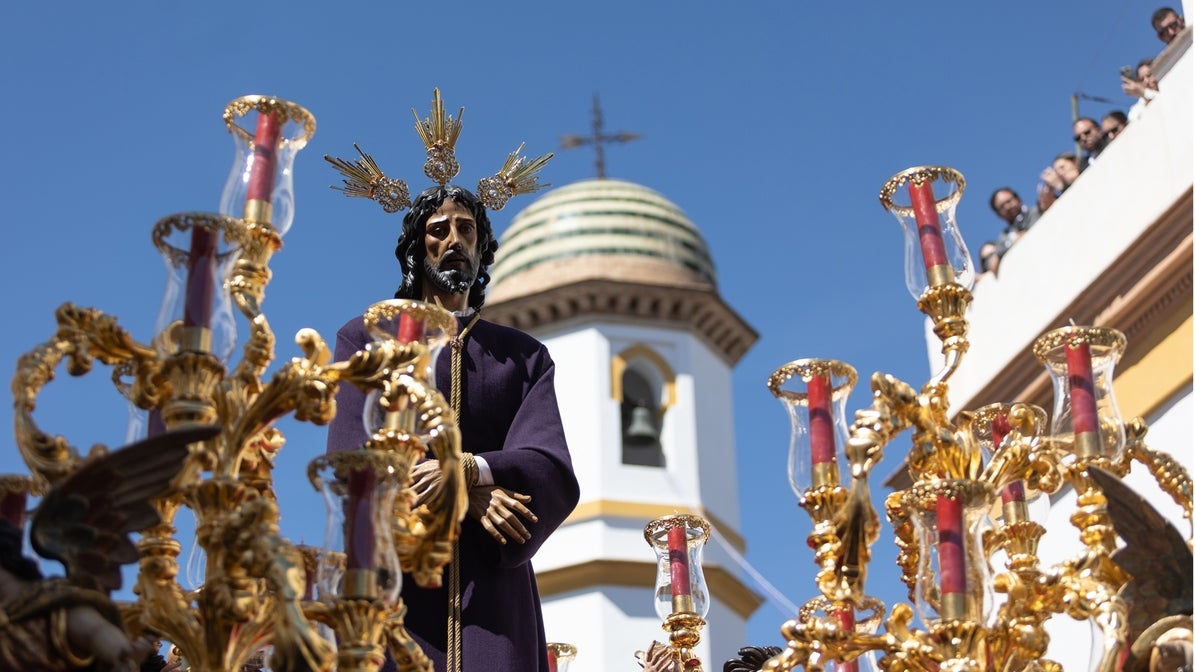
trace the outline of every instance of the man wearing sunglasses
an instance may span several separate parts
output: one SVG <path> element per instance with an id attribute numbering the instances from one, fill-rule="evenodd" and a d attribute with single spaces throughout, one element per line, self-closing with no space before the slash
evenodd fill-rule
<path id="1" fill-rule="evenodd" d="M 1185 21 L 1173 8 L 1167 7 L 1162 7 L 1154 12 L 1151 21 L 1154 29 L 1159 39 L 1168 45 L 1185 27 Z"/>
<path id="2" fill-rule="evenodd" d="M 1110 142 L 1116 138 L 1120 133 L 1124 131 L 1128 123 L 1128 117 L 1123 111 L 1117 110 L 1113 110 L 1104 115 L 1101 120 L 1101 126 L 1105 136 L 1106 142 Z"/>
<path id="3" fill-rule="evenodd" d="M 1074 141 L 1080 145 L 1083 150 L 1083 155 L 1080 161 L 1080 171 L 1084 170 L 1095 160 L 1105 147 L 1107 142 L 1101 125 L 1093 119 L 1086 117 L 1081 117 L 1073 123 Z"/>

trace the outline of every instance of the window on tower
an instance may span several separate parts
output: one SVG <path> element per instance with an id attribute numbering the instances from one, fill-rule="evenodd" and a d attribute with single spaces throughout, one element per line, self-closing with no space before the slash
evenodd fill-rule
<path id="1" fill-rule="evenodd" d="M 664 457 L 660 439 L 661 419 L 660 400 L 660 390 L 647 377 L 632 367 L 628 367 L 623 374 L 621 412 L 622 460 L 623 464 L 660 467 L 664 467 Z"/>
<path id="2" fill-rule="evenodd" d="M 665 357 L 653 347 L 644 343 L 636 343 L 619 351 L 611 359 L 610 381 L 612 398 L 619 406 L 621 449 L 621 464 L 662 468 L 666 466 L 664 447 L 670 432 L 665 423 L 669 411 L 677 402 L 676 375 Z"/>

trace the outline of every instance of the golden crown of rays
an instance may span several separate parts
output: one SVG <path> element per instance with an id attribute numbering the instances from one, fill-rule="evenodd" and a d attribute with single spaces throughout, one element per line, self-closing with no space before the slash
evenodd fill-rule
<path id="1" fill-rule="evenodd" d="M 461 130 L 464 107 L 460 108 L 455 119 L 446 113 L 438 87 L 433 94 L 433 104 L 430 116 L 421 119 L 416 111 L 412 109 L 416 122 L 415 128 L 426 148 L 427 155 L 423 172 L 442 187 L 459 173 L 460 166 L 455 157 L 455 146 Z M 376 200 L 388 214 L 397 212 L 411 205 L 409 188 L 403 180 L 387 177 L 371 156 L 353 144 L 361 158 L 351 161 L 325 155 L 325 159 L 344 176 L 343 186 L 332 186 L 347 196 Z M 476 194 L 486 208 L 500 211 L 511 197 L 522 194 L 532 193 L 552 185 L 539 183 L 537 174 L 554 155 L 550 153 L 529 160 L 520 154 L 525 146 L 521 145 L 508 155 L 502 167 L 495 175 L 481 179 L 478 183 Z"/>

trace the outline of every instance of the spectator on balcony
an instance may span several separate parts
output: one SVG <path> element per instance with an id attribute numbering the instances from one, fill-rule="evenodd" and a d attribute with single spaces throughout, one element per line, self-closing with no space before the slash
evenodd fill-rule
<path id="1" fill-rule="evenodd" d="M 1011 187 L 1001 187 L 993 192 L 989 202 L 991 209 L 1007 224 L 995 241 L 995 262 L 991 265 L 994 271 L 999 261 L 1019 237 L 1032 226 L 1041 215 L 1041 209 L 1037 204 L 1030 206 L 1025 206 L 1020 197 Z"/>
<path id="2" fill-rule="evenodd" d="M 1159 39 L 1168 45 L 1185 27 L 1185 22 L 1183 17 L 1179 15 L 1175 9 L 1168 7 L 1162 7 L 1155 11 L 1151 19 L 1152 25 Z"/>
<path id="3" fill-rule="evenodd" d="M 1110 143 L 1124 130 L 1128 123 L 1128 119 L 1125 113 L 1119 110 L 1114 110 L 1104 115 L 1101 120 L 1101 125 L 1104 132 L 1106 142 Z"/>
<path id="4" fill-rule="evenodd" d="M 1082 148 L 1083 154 L 1079 164 L 1080 171 L 1084 170 L 1093 163 L 1106 146 L 1106 141 L 1101 125 L 1093 119 L 1088 117 L 1081 117 L 1073 123 L 1074 139 Z"/>
<path id="5" fill-rule="evenodd" d="M 999 263 L 999 256 L 997 253 L 998 247 L 994 241 L 985 241 L 979 249 L 979 253 L 982 272 L 996 274 Z"/>
<path id="6" fill-rule="evenodd" d="M 1044 213 L 1062 193 L 1077 179 L 1079 174 L 1078 163 L 1073 153 L 1062 153 L 1055 158 L 1051 165 L 1044 169 L 1040 175 L 1042 181 L 1038 186 L 1038 208 Z"/>
<path id="7" fill-rule="evenodd" d="M 1152 59 L 1147 58 L 1139 62 L 1137 66 L 1137 78 L 1131 79 L 1122 76 L 1122 89 L 1125 94 L 1139 98 L 1130 109 L 1128 113 L 1128 118 L 1130 122 L 1140 119 L 1146 107 L 1158 94 L 1158 83 L 1152 72 Z"/>

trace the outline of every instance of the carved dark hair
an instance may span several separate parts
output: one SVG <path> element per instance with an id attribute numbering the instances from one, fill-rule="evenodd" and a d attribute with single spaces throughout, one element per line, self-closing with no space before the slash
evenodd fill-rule
<path id="1" fill-rule="evenodd" d="M 478 275 L 469 292 L 468 305 L 473 308 L 480 308 L 484 302 L 484 290 L 490 279 L 487 269 L 493 263 L 498 246 L 485 207 L 472 192 L 456 185 L 428 187 L 415 198 L 408 213 L 404 216 L 401 233 L 394 253 L 399 262 L 403 280 L 395 293 L 395 298 L 422 299 L 423 261 L 426 256 L 425 240 L 426 222 L 440 207 L 448 199 L 468 209 L 474 217 L 477 228 L 477 250 L 480 262 Z"/>
<path id="2" fill-rule="evenodd" d="M 24 581 L 35 581 L 43 578 L 36 562 L 22 554 L 22 547 L 23 535 L 21 530 L 6 519 L 0 519 L 0 567 L 12 574 L 17 578 Z"/>
<path id="3" fill-rule="evenodd" d="M 781 653 L 782 649 L 775 646 L 754 647 L 749 646 L 738 649 L 739 658 L 729 660 L 724 663 L 723 672 L 758 672 L 769 659 Z"/>

